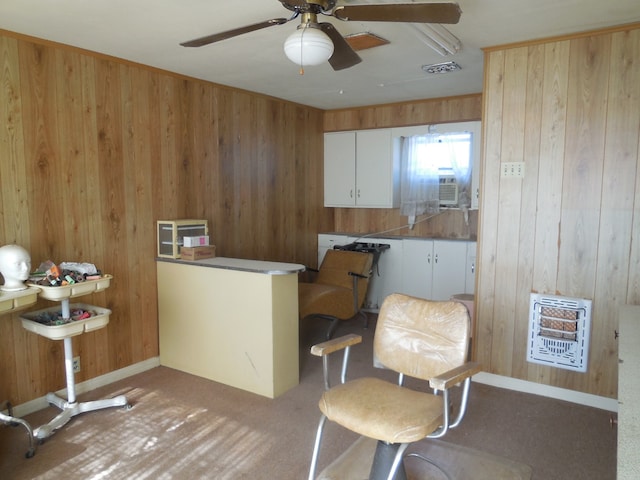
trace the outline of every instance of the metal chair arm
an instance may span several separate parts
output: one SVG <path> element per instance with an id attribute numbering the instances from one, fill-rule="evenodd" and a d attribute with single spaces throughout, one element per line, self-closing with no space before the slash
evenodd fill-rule
<path id="1" fill-rule="evenodd" d="M 362 336 L 354 334 L 348 334 L 311 346 L 311 354 L 318 356 L 322 356 L 327 355 L 345 348 L 362 342 Z"/>
<path id="2" fill-rule="evenodd" d="M 443 425 L 437 430 L 427 437 L 432 438 L 439 438 L 445 435 L 450 428 L 456 428 L 461 422 L 465 416 L 468 403 L 469 392 L 472 376 L 481 371 L 481 366 L 475 362 L 468 362 L 431 379 L 430 380 L 430 386 L 434 389 L 434 393 L 441 391 L 443 395 Z M 450 387 L 461 384 L 462 382 L 462 394 L 457 414 L 452 421 L 450 417 L 450 410 L 449 391 Z"/>
<path id="3" fill-rule="evenodd" d="M 312 346 L 311 349 L 311 354 L 317 356 L 321 356 L 323 360 L 323 374 L 325 391 L 330 388 L 328 361 L 330 354 L 340 350 L 344 350 L 342 367 L 341 372 L 341 383 L 345 383 L 347 371 L 349 355 L 351 346 L 358 344 L 362 342 L 362 336 L 354 334 L 347 334 L 347 335 L 326 341 Z"/>
<path id="4" fill-rule="evenodd" d="M 462 365 L 430 379 L 430 387 L 436 390 L 445 390 L 457 384 L 481 371 L 481 366 L 475 362 L 468 362 Z"/>

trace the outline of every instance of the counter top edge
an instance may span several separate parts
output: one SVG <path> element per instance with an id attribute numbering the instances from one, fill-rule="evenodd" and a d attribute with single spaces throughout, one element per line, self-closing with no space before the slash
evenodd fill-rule
<path id="1" fill-rule="evenodd" d="M 161 257 L 156 257 L 156 261 L 161 262 L 166 262 L 205 267 L 264 274 L 271 275 L 285 275 L 297 273 L 305 271 L 305 266 L 300 264 L 255 260 L 220 257 L 191 261 Z"/>

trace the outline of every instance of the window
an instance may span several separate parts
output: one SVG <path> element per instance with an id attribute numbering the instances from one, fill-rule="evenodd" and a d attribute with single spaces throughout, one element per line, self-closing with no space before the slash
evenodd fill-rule
<path id="1" fill-rule="evenodd" d="M 400 169 L 401 195 L 401 214 L 409 216 L 409 220 L 412 224 L 416 215 L 438 213 L 441 207 L 462 209 L 477 208 L 478 194 L 477 176 L 471 172 L 479 165 L 480 151 L 481 125 L 479 121 L 400 127 L 393 128 L 393 136 L 398 142 L 401 161 Z"/>
<path id="2" fill-rule="evenodd" d="M 472 136 L 472 132 L 454 132 L 456 133 L 433 134 L 427 134 L 416 139 L 416 148 L 415 153 L 417 160 L 413 174 L 419 177 L 424 177 L 429 175 L 434 169 L 438 170 L 439 175 L 454 175 L 457 177 L 467 177 L 471 167 Z"/>

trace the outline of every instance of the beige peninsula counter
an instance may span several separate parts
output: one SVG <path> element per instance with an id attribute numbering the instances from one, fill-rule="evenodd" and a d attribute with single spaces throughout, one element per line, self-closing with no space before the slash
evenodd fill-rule
<path id="1" fill-rule="evenodd" d="M 163 365 L 274 399 L 299 383 L 298 311 L 298 273 L 304 270 L 304 265 L 286 263 L 218 257 L 196 261 L 185 261 L 177 259 L 157 258 L 160 360 Z"/>

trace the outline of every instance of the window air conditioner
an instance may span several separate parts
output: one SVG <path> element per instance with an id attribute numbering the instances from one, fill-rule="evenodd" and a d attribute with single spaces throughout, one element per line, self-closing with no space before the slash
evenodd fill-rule
<path id="1" fill-rule="evenodd" d="M 440 181 L 439 190 L 439 195 L 440 205 L 447 206 L 458 205 L 458 185 L 456 179 L 454 175 L 441 175 L 439 181 Z"/>

